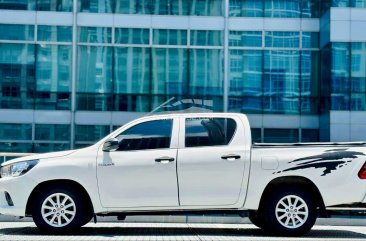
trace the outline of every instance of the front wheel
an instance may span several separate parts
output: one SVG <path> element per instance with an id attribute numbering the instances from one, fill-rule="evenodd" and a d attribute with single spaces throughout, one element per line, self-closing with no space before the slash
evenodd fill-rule
<path id="1" fill-rule="evenodd" d="M 34 204 L 32 215 L 35 223 L 40 230 L 47 233 L 63 233 L 74 230 L 82 226 L 82 225 L 85 220 L 85 214 L 87 214 L 81 198 L 76 195 L 76 192 L 71 189 L 65 188 L 57 188 L 50 190 L 46 190 L 40 193 Z"/>
<path id="2" fill-rule="evenodd" d="M 265 228 L 264 225 L 262 215 L 259 214 L 262 214 L 258 211 L 252 210 L 249 211 L 249 215 L 248 217 L 251 222 L 256 226 L 263 229 Z"/>
<path id="3" fill-rule="evenodd" d="M 268 200 L 265 206 L 264 214 L 265 222 L 269 228 L 272 232 L 278 235 L 291 236 L 296 236 L 304 234 L 310 230 L 313 226 L 316 220 L 316 207 L 315 203 L 311 197 L 308 193 L 302 190 L 294 189 L 290 189 L 285 191 L 279 191 L 271 196 Z"/>

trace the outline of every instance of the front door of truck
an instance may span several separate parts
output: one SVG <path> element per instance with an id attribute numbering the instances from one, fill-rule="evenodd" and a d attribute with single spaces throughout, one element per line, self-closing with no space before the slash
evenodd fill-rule
<path id="1" fill-rule="evenodd" d="M 139 207 L 178 206 L 178 193 L 176 167 L 177 143 L 176 145 L 177 136 L 175 136 L 178 131 L 174 131 L 178 126 L 179 123 L 173 119 L 155 119 L 136 124 L 123 131 L 115 136 L 119 142 L 118 149 L 109 152 L 105 152 L 100 148 L 97 163 L 98 161 L 97 174 L 99 191 L 101 203 L 105 207 Z"/>
<path id="2" fill-rule="evenodd" d="M 246 156 L 243 125 L 239 118 L 222 118 L 224 117 L 210 118 L 181 118 L 180 133 L 182 133 L 179 144 L 177 168 L 178 172 L 179 190 L 180 204 L 183 206 L 213 206 L 232 205 L 237 204 L 241 191 L 245 166 Z"/>

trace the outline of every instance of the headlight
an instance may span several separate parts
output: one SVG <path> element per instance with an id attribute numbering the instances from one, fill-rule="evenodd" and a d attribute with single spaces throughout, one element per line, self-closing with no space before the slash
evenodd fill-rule
<path id="1" fill-rule="evenodd" d="M 28 160 L 30 161 L 25 161 L 11 164 L 1 167 L 1 177 L 15 177 L 20 176 L 26 173 L 34 167 L 38 162 L 38 160 Z"/>

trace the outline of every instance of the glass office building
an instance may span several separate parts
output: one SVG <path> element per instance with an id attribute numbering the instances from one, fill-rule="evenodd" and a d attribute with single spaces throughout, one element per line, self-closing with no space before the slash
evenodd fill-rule
<path id="1" fill-rule="evenodd" d="M 280 142 L 357 141 L 366 140 L 366 36 L 366 1 L 360 0 L 141 0 L 0 0 L 0 152 L 43 152 L 82 147 L 93 143 L 117 127 L 152 110 L 170 98 L 210 101 L 213 111 L 242 112 L 248 114 L 255 142 Z"/>

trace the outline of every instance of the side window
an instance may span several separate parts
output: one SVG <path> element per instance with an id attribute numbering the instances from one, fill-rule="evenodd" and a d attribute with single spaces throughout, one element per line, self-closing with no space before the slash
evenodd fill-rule
<path id="1" fill-rule="evenodd" d="M 139 150 L 156 149 L 169 148 L 170 144 L 172 128 L 173 120 L 158 120 L 150 121 L 138 124 L 128 129 L 116 137 L 119 141 L 119 147 L 116 151 L 126 151 Z"/>
<path id="2" fill-rule="evenodd" d="M 210 146 L 225 145 L 229 144 L 235 132 L 236 128 L 236 123 L 233 119 L 227 118 L 187 118 L 185 122 L 185 146 L 187 147 Z"/>

